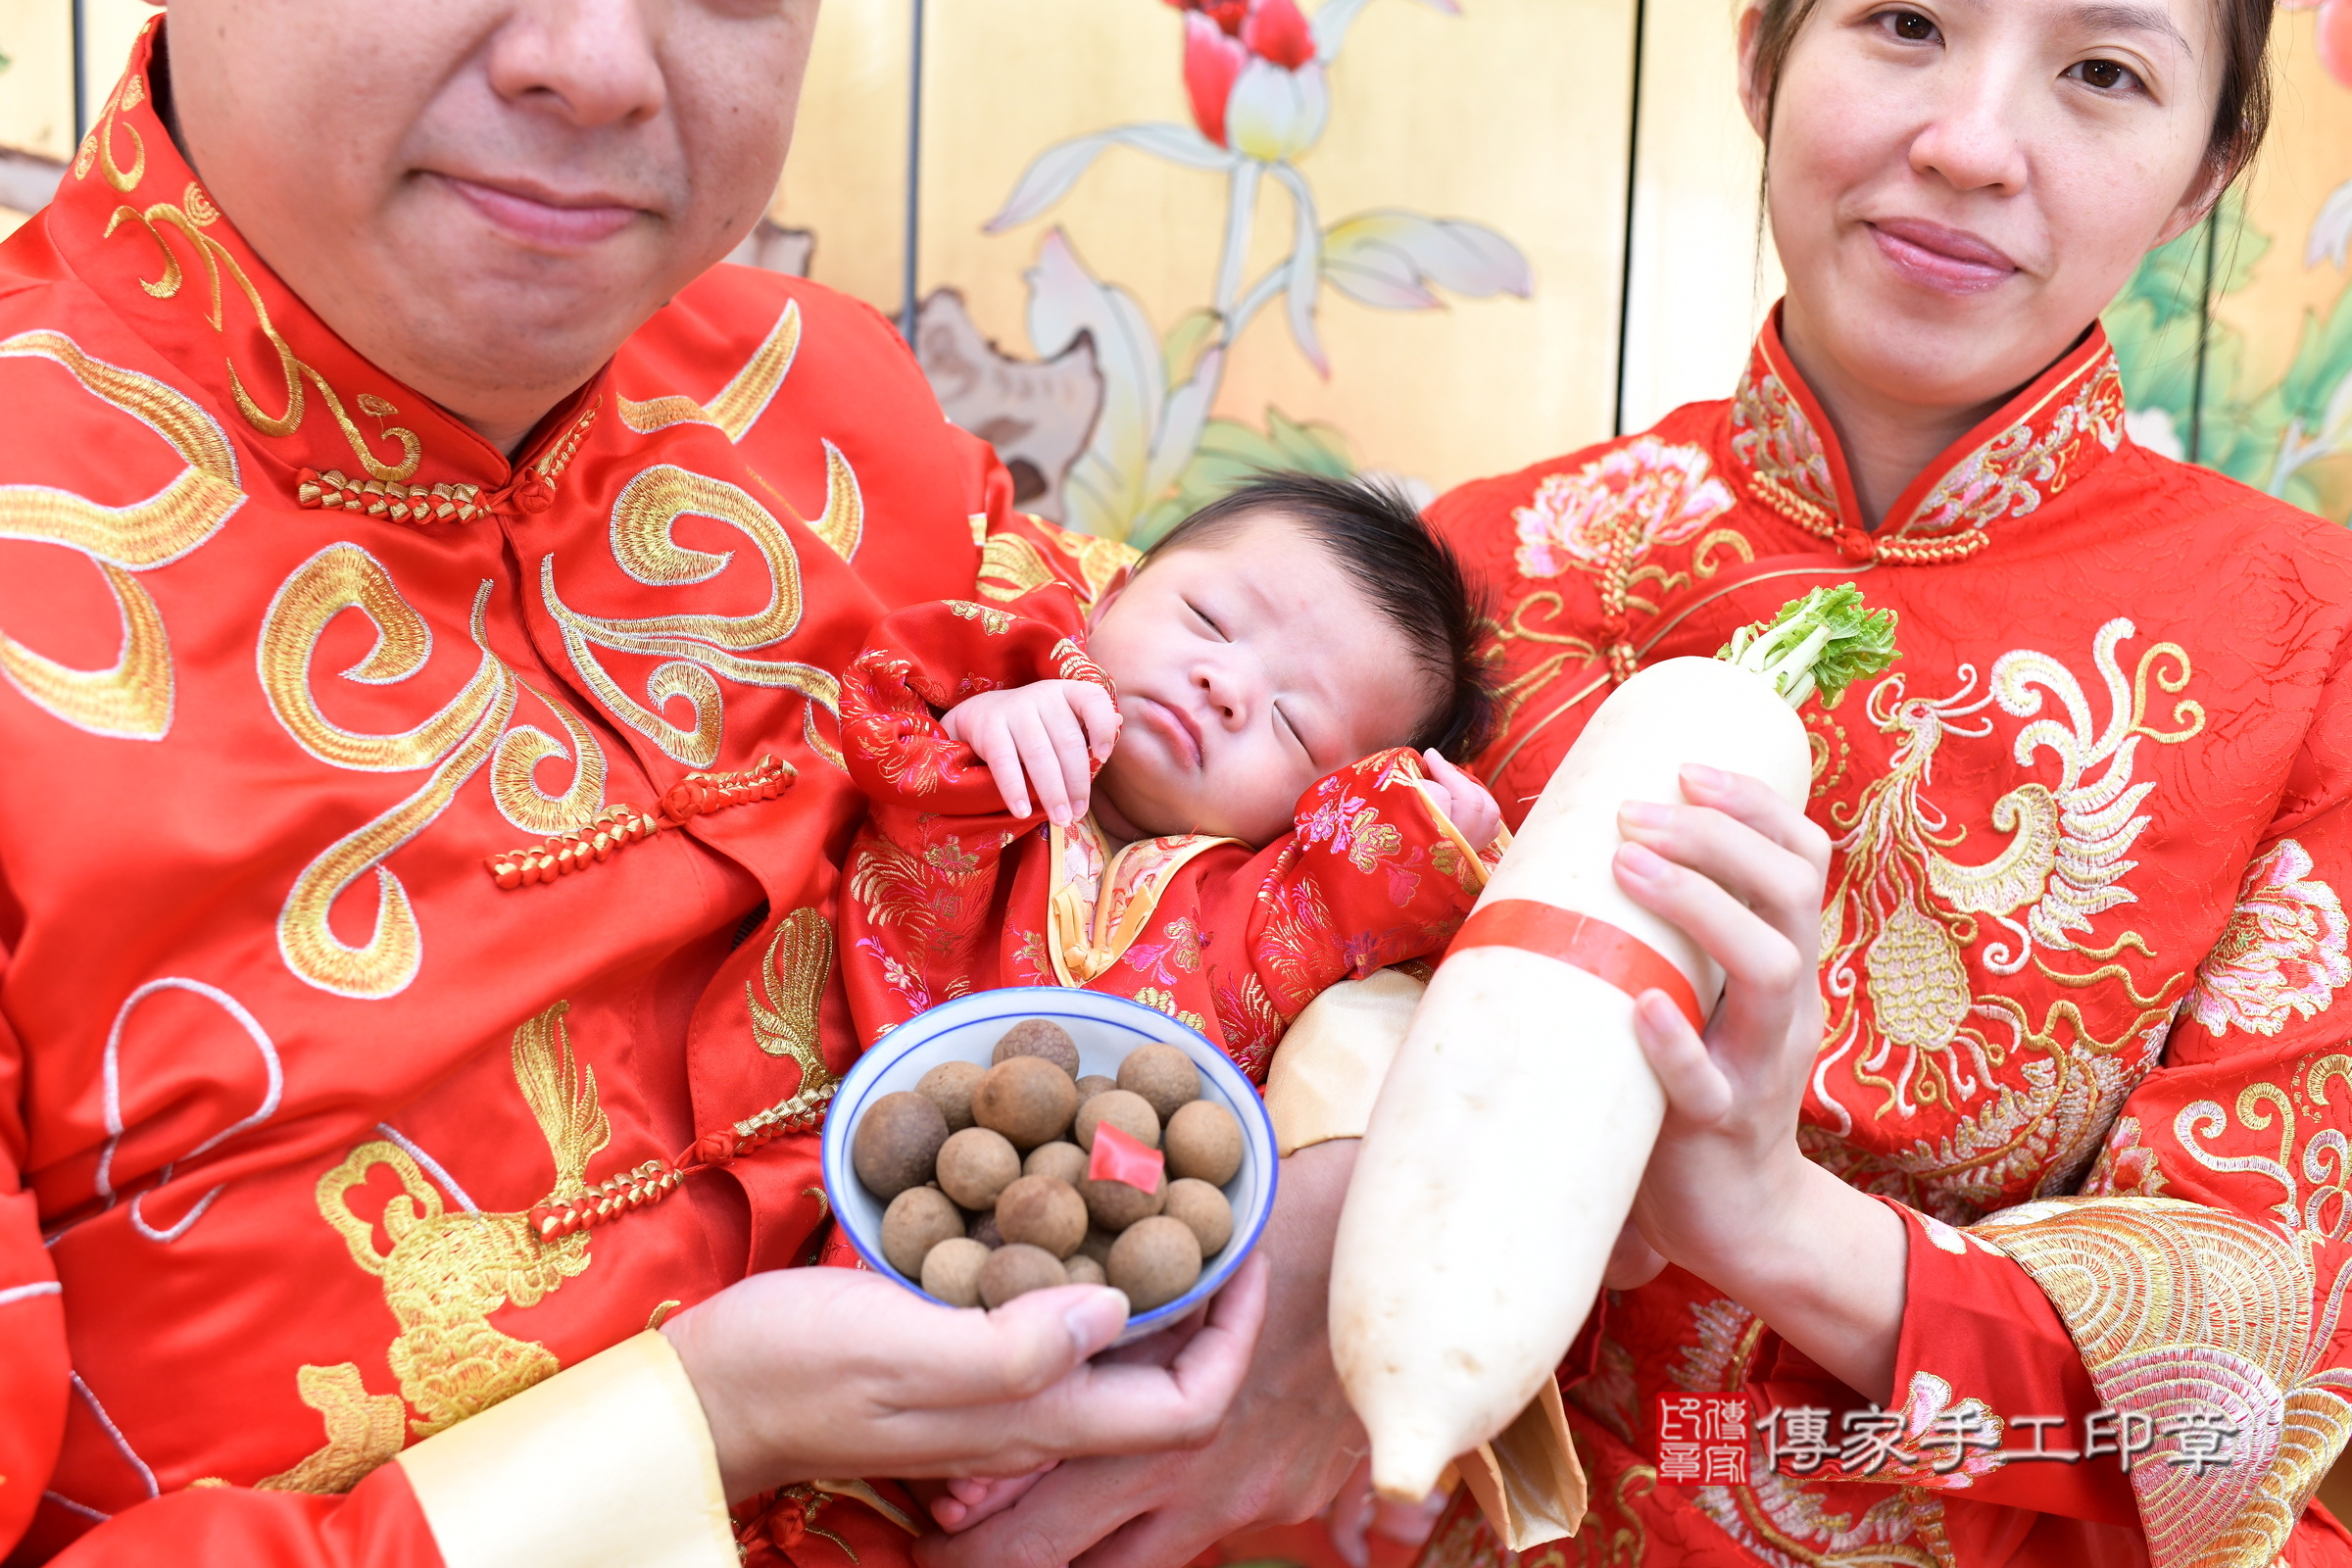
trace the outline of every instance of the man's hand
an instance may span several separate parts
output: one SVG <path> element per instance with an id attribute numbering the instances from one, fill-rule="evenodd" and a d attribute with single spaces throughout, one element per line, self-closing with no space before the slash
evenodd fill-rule
<path id="1" fill-rule="evenodd" d="M 1334 1233 L 1358 1145 L 1345 1140 L 1311 1147 L 1283 1161 L 1275 1210 L 1260 1249 L 1274 1268 L 1267 1321 L 1241 1392 L 1217 1434 L 1199 1451 L 1066 1461 L 1040 1479 L 1013 1506 L 955 1535 L 927 1538 L 914 1548 L 925 1568 L 1176 1568 L 1224 1536 L 1254 1525 L 1309 1518 L 1328 1503 L 1369 1446 L 1338 1384 L 1327 1342 L 1328 1285 Z"/>
<path id="2" fill-rule="evenodd" d="M 1449 820 L 1474 850 L 1483 852 L 1492 844 L 1501 829 L 1501 816 L 1497 803 L 1486 787 L 1433 749 L 1421 754 L 1433 780 L 1445 797 L 1444 808 Z"/>
<path id="3" fill-rule="evenodd" d="M 949 710 L 940 720 L 947 734 L 970 747 L 988 766 L 1007 810 L 1015 816 L 1029 815 L 1031 791 L 1053 824 L 1065 825 L 1086 813 L 1094 766 L 1109 757 L 1119 726 L 1118 708 L 1109 693 L 1092 681 L 1047 680 L 1016 688 L 978 694 Z"/>

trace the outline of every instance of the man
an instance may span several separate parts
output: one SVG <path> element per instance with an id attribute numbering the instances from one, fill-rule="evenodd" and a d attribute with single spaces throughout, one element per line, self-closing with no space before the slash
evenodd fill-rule
<path id="1" fill-rule="evenodd" d="M 783 160 L 814 0 L 175 0 L 104 104 L 53 206 L 0 248 L 0 1548 L 13 1562 L 735 1563 L 738 1544 L 798 1564 L 902 1560 L 912 1525 L 902 1494 L 839 1477 L 1020 1472 L 1053 1457 L 1213 1444 L 1130 1470 L 1081 1460 L 957 1545 L 1060 1561 L 1126 1523 L 1102 1560 L 1177 1562 L 1235 1523 L 1318 1505 L 1343 1467 L 1318 1276 L 1347 1156 L 1311 1150 L 1285 1170 L 1278 1330 L 1252 1373 L 1251 1414 L 1219 1430 L 1266 1298 L 1250 1270 L 1172 1363 L 1075 1367 L 1117 1331 L 1116 1298 L 1081 1287 L 960 1317 L 854 1270 L 807 1269 L 825 1211 L 811 1133 L 856 1049 L 831 957 L 839 864 L 857 810 L 834 746 L 833 674 L 889 606 L 975 591 L 986 538 L 1024 529 L 987 449 L 949 428 L 887 322 L 821 288 L 710 265 L 754 222 Z"/>

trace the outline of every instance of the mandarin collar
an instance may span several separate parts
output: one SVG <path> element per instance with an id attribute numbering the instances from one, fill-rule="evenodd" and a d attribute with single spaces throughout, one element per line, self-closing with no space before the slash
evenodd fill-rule
<path id="1" fill-rule="evenodd" d="M 2000 408 L 1947 448 L 1911 482 L 1875 531 L 1865 527 L 1845 460 L 1829 419 L 1788 356 L 1779 332 L 1780 307 L 1776 306 L 1759 333 L 1730 408 L 1732 463 L 1756 500 L 1795 525 L 1833 543 L 1848 560 L 1933 565 L 1967 559 L 1994 542 L 2006 520 L 2027 517 L 2089 472 L 2125 441 L 2125 402 L 2116 359 L 2099 324 Z"/>
<path id="2" fill-rule="evenodd" d="M 126 72 L 104 102 L 44 220 L 50 239 L 80 281 L 207 394 L 211 408 L 237 410 L 272 481 L 304 507 L 360 512 L 413 523 L 465 523 L 477 518 L 548 511 L 563 473 L 596 420 L 610 367 L 549 414 L 514 465 L 468 426 L 365 359 L 312 312 L 255 252 L 210 198 L 159 118 L 150 79 L 166 17 L 158 14 L 141 29 Z"/>

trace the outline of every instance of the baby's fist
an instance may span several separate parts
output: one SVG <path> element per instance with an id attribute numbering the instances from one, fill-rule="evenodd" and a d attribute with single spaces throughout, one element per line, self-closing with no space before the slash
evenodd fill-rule
<path id="1" fill-rule="evenodd" d="M 1494 840 L 1502 827 L 1499 807 L 1488 789 L 1432 748 L 1422 754 L 1433 782 L 1444 795 L 1444 808 L 1448 819 L 1475 851 L 1484 852 Z"/>

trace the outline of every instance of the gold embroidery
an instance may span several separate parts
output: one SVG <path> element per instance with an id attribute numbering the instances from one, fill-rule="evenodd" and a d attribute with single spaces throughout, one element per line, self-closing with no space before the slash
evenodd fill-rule
<path id="1" fill-rule="evenodd" d="M 1198 1032 L 1206 1034 L 1206 1020 L 1200 1013 L 1180 1008 L 1177 998 L 1172 991 L 1153 987 L 1139 988 L 1135 995 L 1136 1001 L 1164 1014 Z"/>
<path id="2" fill-rule="evenodd" d="M 1039 545 L 1018 533 L 986 533 L 986 517 L 975 517 L 975 542 L 982 545 L 982 558 L 974 588 L 984 597 L 1007 604 L 1046 583 L 1064 577 L 1047 560 Z M 1032 514 L 1024 514 L 1031 525 L 1045 535 L 1055 550 L 1075 564 L 1075 590 L 1082 610 L 1090 611 L 1111 584 L 1141 559 L 1141 552 L 1125 543 L 1066 529 Z"/>
<path id="3" fill-rule="evenodd" d="M 1852 808 L 1832 811 L 1847 829 L 1824 918 L 1823 985 L 1832 1014 L 1814 1083 L 1836 1126 L 1804 1132 L 1808 1150 L 1868 1185 L 1866 1165 L 1883 1157 L 1923 1185 L 1920 1203 L 1960 1221 L 2019 1196 L 2008 1184 L 2031 1179 L 2036 1192 L 2065 1191 L 2095 1152 L 2124 1095 L 2161 1044 L 2180 973 L 2163 979 L 2145 996 L 2118 956 L 2127 948 L 2152 957 L 2134 932 L 2099 949 L 2081 942 L 2100 913 L 2136 899 L 2124 883 L 2153 782 L 2132 780 L 2139 743 L 2178 744 L 2200 732 L 2205 713 L 2192 700 L 2173 704 L 2170 730 L 2149 723 L 2149 682 L 2177 697 L 2191 675 L 2187 654 L 2169 642 L 2148 648 L 2128 681 L 2117 657 L 2132 623 L 2118 618 L 2099 629 L 2092 654 L 2112 705 L 2106 727 L 2096 730 L 2080 680 L 2056 659 L 2026 650 L 1996 660 L 1984 694 L 1973 697 L 1973 677 L 1948 699 L 1908 698 L 1899 674 L 1875 685 L 1865 706 L 1883 733 L 1900 737 L 1890 766 Z M 2056 783 L 2025 782 L 1994 803 L 1990 825 L 2010 842 L 1987 861 L 1964 863 L 1949 855 L 1965 838 L 1922 793 L 1944 736 L 1989 739 L 1993 725 L 1979 714 L 1995 704 L 2025 723 L 2012 748 L 2022 762 L 2046 750 L 2060 764 Z M 1849 1058 L 1853 1081 L 1879 1091 L 1879 1118 L 1984 1101 L 1947 1139 L 1887 1156 L 1861 1156 L 1843 1143 L 1851 1124 L 1824 1085 L 1833 1066 Z M 1982 941 L 1978 958 L 1990 975 L 2016 974 L 2029 964 L 2069 990 L 2120 982 L 2132 1018 L 2113 1040 L 2094 1037 L 2073 998 L 2061 998 L 2036 1024 L 2011 996 L 1976 990 L 1964 955 Z M 2078 953 L 2099 964 L 2089 970 L 2054 969 L 2041 953 Z M 2034 1054 L 2014 1082 L 1995 1075 L 2020 1051 Z M 2055 697 L 2064 716 L 2041 716 L 2044 691 Z"/>
<path id="4" fill-rule="evenodd" d="M 261 635 L 259 662 L 266 697 L 282 727 L 309 755 L 338 766 L 369 772 L 432 768 L 423 786 L 387 811 L 335 843 L 307 864 L 290 891 L 278 921 L 279 950 L 291 972 L 311 985 L 343 996 L 372 1000 L 396 994 L 412 982 L 422 959 L 421 934 L 405 887 L 381 862 L 442 812 L 467 778 L 489 759 L 515 706 L 516 683 L 489 649 L 484 626 L 492 583 L 481 583 L 472 608 L 471 632 L 481 658 L 474 674 L 457 696 L 415 729 L 390 735 L 365 735 L 334 726 L 317 710 L 308 672 L 319 634 L 339 612 L 358 608 L 377 627 L 377 644 L 345 677 L 371 685 L 408 680 L 420 669 L 431 652 L 429 630 L 378 562 L 355 545 L 337 544 L 318 552 L 292 574 L 273 599 Z M 372 934 L 357 948 L 343 942 L 330 927 L 331 907 L 352 883 L 373 869 L 379 901 Z"/>
<path id="5" fill-rule="evenodd" d="M 143 180 L 147 163 L 143 139 L 135 126 L 117 124 L 117 117 L 134 109 L 145 100 L 144 80 L 133 74 L 122 79 L 100 110 L 98 121 L 85 135 L 74 160 L 73 172 L 77 181 L 86 177 L 94 164 L 103 156 L 105 178 L 116 191 L 127 194 Z M 129 137 L 133 152 L 132 167 L 126 172 L 122 169 L 114 150 L 114 136 L 118 130 Z"/>
<path id="6" fill-rule="evenodd" d="M 122 622 L 122 651 L 112 667 L 78 670 L 45 658 L 0 630 L 0 675 L 50 714 L 90 733 L 130 739 L 161 739 L 171 728 L 175 681 L 167 633 L 158 606 L 133 574 L 169 564 L 209 541 L 244 501 L 233 452 L 222 429 L 193 401 L 152 377 L 95 360 L 64 334 L 38 329 L 0 340 L 0 359 L 43 359 L 60 366 L 93 396 L 149 426 L 175 451 L 186 466 L 151 498 L 122 507 L 107 507 L 62 489 L 33 485 L 0 485 L 0 539 L 54 544 L 88 556 L 109 587 Z"/>
<path id="7" fill-rule="evenodd" d="M 297 1389 L 304 1403 L 322 1415 L 326 1444 L 291 1468 L 254 1483 L 254 1489 L 328 1494 L 344 1493 L 400 1451 L 405 1443 L 406 1417 L 401 1396 L 368 1394 L 357 1365 L 348 1362 L 332 1366 L 303 1365 L 297 1372 Z"/>
<path id="8" fill-rule="evenodd" d="M 517 725 L 501 735 L 492 759 L 491 784 L 493 799 L 506 819 L 522 832 L 553 836 L 574 831 L 590 823 L 603 806 L 608 763 L 604 749 L 584 720 L 566 705 L 525 681 L 521 686 L 548 707 L 564 730 L 570 749 L 537 726 Z M 535 772 L 541 762 L 551 758 L 573 762 L 573 780 L 561 796 L 549 796 L 537 786 Z"/>
<path id="9" fill-rule="evenodd" d="M 2157 1446 L 2130 1472 L 2155 1568 L 2194 1563 L 2262 1565 L 2273 1561 L 2352 1427 L 2352 1370 L 2321 1365 L 2332 1341 L 2352 1263 L 2322 1285 L 2313 1235 L 2164 1199 L 2103 1198 L 2037 1202 L 1991 1217 L 1975 1230 L 2022 1265 L 2063 1317 L 2104 1404 L 2150 1418 Z M 2166 1461 L 2188 1453 L 2184 1425 L 2223 1421 L 2236 1433 L 2230 1463 L 2207 1469 Z"/>
<path id="10" fill-rule="evenodd" d="M 842 452 L 829 440 L 822 441 L 827 466 L 827 493 L 824 514 L 808 525 L 845 562 L 853 558 L 862 538 L 863 501 L 856 474 Z"/>
<path id="11" fill-rule="evenodd" d="M 574 670 L 611 711 L 686 766 L 708 767 L 719 752 L 724 703 L 714 675 L 751 685 L 791 689 L 807 697 L 803 736 L 815 753 L 840 766 L 839 750 L 816 728 L 818 709 L 838 718 L 838 682 L 816 666 L 782 661 L 756 661 L 742 656 L 785 640 L 798 625 L 803 611 L 799 567 L 790 539 L 771 514 L 740 487 L 664 464 L 644 470 L 629 482 L 614 503 L 610 534 L 614 561 L 635 580 L 653 587 L 703 583 L 722 571 L 733 557 L 678 546 L 669 531 L 683 515 L 707 516 L 735 527 L 753 541 L 771 577 L 767 607 L 744 617 L 693 612 L 631 619 L 589 615 L 566 605 L 556 589 L 554 554 L 542 559 L 541 589 L 544 604 L 561 628 Z M 644 705 L 629 697 L 601 665 L 597 648 L 668 660 L 651 673 Z M 673 699 L 685 699 L 694 717 L 691 725 L 674 724 L 662 710 Z"/>
<path id="12" fill-rule="evenodd" d="M 756 1045 L 769 1056 L 789 1056 L 801 1063 L 807 1083 L 829 1075 L 820 1054 L 819 1011 L 833 957 L 832 926 L 814 906 L 796 908 L 778 922 L 765 956 L 760 982 L 765 1000 L 745 986 Z"/>
<path id="13" fill-rule="evenodd" d="M 2341 1241 L 2352 1235 L 2352 1189 L 2347 1186 L 2346 1139 L 2330 1124 L 2328 1091 L 2330 1080 L 2341 1079 L 2352 1086 L 2352 1055 L 2335 1052 L 2298 1064 L 2302 1072 L 2301 1094 L 2314 1118 L 2298 1151 L 2301 1118 L 2295 1098 L 2272 1082 L 2256 1082 L 2242 1089 L 2233 1106 L 2239 1129 L 2265 1135 L 2277 1126 L 2277 1155 L 2221 1155 L 2201 1146 L 2199 1139 L 2219 1137 L 2230 1130 L 2230 1114 L 2213 1100 L 2185 1104 L 2174 1118 L 2176 1141 L 2195 1161 L 2218 1173 L 2246 1173 L 2266 1178 L 2280 1187 L 2280 1200 L 2270 1208 L 2283 1223 L 2319 1238 Z M 2306 1197 L 2302 1181 L 2312 1184 Z"/>
<path id="14" fill-rule="evenodd" d="M 343 1238 L 356 1264 L 384 1281 L 385 1301 L 401 1328 L 386 1356 L 408 1402 L 419 1414 L 411 1427 L 422 1438 L 478 1413 L 558 1371 L 557 1358 L 539 1344 L 517 1340 L 490 1327 L 487 1318 L 502 1306 L 531 1307 L 590 1265 L 585 1232 L 543 1244 L 533 1236 L 526 1213 L 446 1212 L 440 1195 L 405 1151 L 385 1141 L 362 1144 L 318 1183 L 319 1212 Z M 514 1076 L 553 1155 L 557 1178 L 544 1203 L 562 1202 L 587 1194 L 586 1163 L 610 1141 L 610 1127 L 598 1102 L 594 1070 L 576 1063 L 563 1025 L 568 1003 L 558 1003 L 516 1029 L 511 1050 Z M 366 1186 L 377 1165 L 389 1166 L 404 1185 L 381 1215 L 391 1250 L 376 1250 L 372 1227 L 350 1210 L 347 1196 Z"/>
<path id="15" fill-rule="evenodd" d="M 949 611 L 957 617 L 977 622 L 981 627 L 983 635 L 1002 635 L 1010 629 L 1015 619 L 1009 612 L 989 608 L 966 601 L 951 600 L 944 602 Z"/>
<path id="16" fill-rule="evenodd" d="M 788 374 L 797 356 L 803 327 L 797 302 L 788 302 L 775 324 L 749 361 L 707 405 L 677 394 L 639 403 L 622 397 L 618 402 L 621 419 L 633 431 L 646 435 L 681 423 L 708 423 L 719 428 L 732 443 L 739 443 L 761 415 Z"/>
<path id="17" fill-rule="evenodd" d="M 345 410 L 338 394 L 319 372 L 296 357 L 271 320 L 259 292 L 234 256 L 220 240 L 203 231 L 220 217 L 199 186 L 191 182 L 180 205 L 160 202 L 141 211 L 126 205 L 117 208 L 104 233 L 110 238 L 126 220 L 142 226 L 158 246 L 165 269 L 160 279 L 140 285 L 158 300 L 176 297 L 183 281 L 181 265 L 164 231 L 168 227 L 185 237 L 205 264 L 212 298 L 208 320 L 217 332 L 224 333 L 222 270 L 235 282 L 252 315 L 254 326 L 274 349 L 284 382 L 284 413 L 272 416 L 265 412 L 246 389 L 231 360 L 224 357 L 232 399 L 252 427 L 273 437 L 290 436 L 302 425 L 306 411 L 304 378 L 317 390 L 355 457 L 373 479 L 395 484 L 407 481 L 418 468 L 423 448 L 414 431 L 395 425 L 381 432 L 401 447 L 402 458 L 391 464 L 378 459 Z M 386 413 L 396 412 L 390 404 L 375 400 Z"/>
<path id="18" fill-rule="evenodd" d="M 813 1126 L 841 1082 L 824 1059 L 819 1025 L 823 996 L 832 967 L 835 939 L 832 924 L 813 906 L 796 909 L 779 922 L 760 968 L 759 991 L 747 982 L 746 993 L 755 1045 L 768 1055 L 788 1056 L 799 1064 L 803 1075 L 794 1095 L 735 1126 L 738 1138 Z"/>

